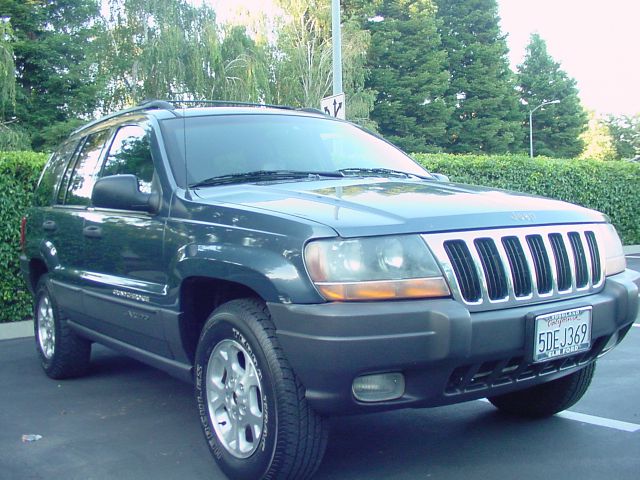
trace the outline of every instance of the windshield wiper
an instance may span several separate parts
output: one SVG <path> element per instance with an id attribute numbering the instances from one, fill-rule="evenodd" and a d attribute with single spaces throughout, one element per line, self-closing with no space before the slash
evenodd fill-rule
<path id="1" fill-rule="evenodd" d="M 409 178 L 428 179 L 432 179 L 432 176 L 425 176 L 407 172 L 384 168 L 368 168 L 355 167 L 351 168 L 347 168 L 341 169 L 338 171 L 346 175 L 365 176 L 385 176 Z"/>
<path id="2" fill-rule="evenodd" d="M 278 170 L 259 170 L 248 172 L 231 174 L 212 177 L 196 183 L 189 185 L 190 188 L 194 188 L 227 184 L 252 182 L 270 180 L 275 180 L 291 178 L 299 178 L 318 179 L 322 177 L 339 178 L 344 177 L 343 173 L 338 171 L 334 172 L 312 171 Z"/>

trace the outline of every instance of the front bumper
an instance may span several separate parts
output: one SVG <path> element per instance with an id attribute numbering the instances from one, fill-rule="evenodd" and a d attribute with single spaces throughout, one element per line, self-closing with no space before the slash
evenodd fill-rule
<path id="1" fill-rule="evenodd" d="M 268 304 L 276 327 L 280 343 L 293 369 L 306 388 L 306 397 L 313 408 L 323 414 L 338 414 L 443 405 L 500 394 L 541 383 L 569 374 L 596 359 L 616 332 L 620 342 L 638 315 L 638 296 L 640 289 L 640 273 L 628 270 L 607 279 L 601 292 L 583 297 L 493 311 L 471 313 L 461 304 L 451 299 L 360 303 L 331 303 L 307 305 Z M 592 349 L 588 352 L 531 366 L 527 354 L 527 345 L 533 341 L 527 333 L 527 319 L 538 315 L 592 305 Z M 351 388 L 354 378 L 361 375 L 384 372 L 402 372 L 405 376 L 405 394 L 397 400 L 375 403 L 364 403 L 354 399 Z"/>

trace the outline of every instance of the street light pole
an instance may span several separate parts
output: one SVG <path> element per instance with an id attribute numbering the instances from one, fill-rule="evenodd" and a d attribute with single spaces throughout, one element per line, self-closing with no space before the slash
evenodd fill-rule
<path id="1" fill-rule="evenodd" d="M 552 101 L 544 102 L 532 110 L 529 111 L 529 116 L 530 138 L 530 158 L 533 158 L 534 155 L 533 150 L 533 131 L 532 124 L 533 114 L 534 112 L 542 107 L 547 105 L 560 103 L 560 100 L 554 100 Z"/>
<path id="2" fill-rule="evenodd" d="M 342 67 L 341 44 L 340 13 L 340 0 L 332 0 L 332 35 L 333 57 L 332 55 L 333 63 L 333 96 L 342 93 Z"/>

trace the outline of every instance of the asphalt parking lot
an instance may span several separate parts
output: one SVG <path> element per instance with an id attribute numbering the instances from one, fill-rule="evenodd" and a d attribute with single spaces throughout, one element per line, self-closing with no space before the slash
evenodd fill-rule
<path id="1" fill-rule="evenodd" d="M 640 318 L 621 345 L 599 361 L 596 376 L 588 393 L 569 413 L 538 421 L 516 419 L 497 412 L 490 404 L 479 401 L 447 407 L 332 419 L 332 430 L 325 459 L 316 479 L 532 479 L 549 478 L 608 479 L 640 479 Z M 51 381 L 40 370 L 32 338 L 0 340 L 0 480 L 58 478 L 91 480 L 114 479 L 225 479 L 206 449 L 201 433 L 190 386 L 161 372 L 98 346 L 93 347 L 91 375 L 71 381 Z M 31 443 L 21 441 L 24 434 L 39 434 L 43 438 Z M 630 267 L 640 270 L 640 254 L 628 258 Z"/>

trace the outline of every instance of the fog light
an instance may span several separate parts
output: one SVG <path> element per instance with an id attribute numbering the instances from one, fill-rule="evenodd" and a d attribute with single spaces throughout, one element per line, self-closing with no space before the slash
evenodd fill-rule
<path id="1" fill-rule="evenodd" d="M 600 358 L 602 356 L 612 349 L 617 345 L 619 339 L 619 335 L 616 331 L 610 338 L 599 355 Z"/>
<path id="2" fill-rule="evenodd" d="M 399 398 L 404 394 L 405 386 L 405 381 L 402 373 L 387 373 L 383 374 L 367 375 L 358 377 L 353 381 L 352 390 L 355 398 L 364 402 L 377 402 L 391 400 Z"/>

